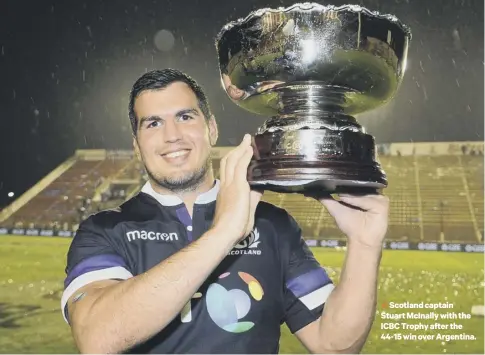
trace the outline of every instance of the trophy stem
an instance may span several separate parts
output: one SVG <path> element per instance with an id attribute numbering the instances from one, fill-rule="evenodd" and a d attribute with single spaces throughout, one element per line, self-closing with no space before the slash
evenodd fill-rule
<path id="1" fill-rule="evenodd" d="M 347 130 L 358 132 L 363 132 L 364 130 L 362 126 L 358 123 L 354 117 L 341 113 L 334 113 L 324 112 L 317 116 L 282 115 L 272 117 L 265 121 L 263 125 L 258 128 L 257 134 L 261 134 L 265 132 L 288 131 L 303 129 L 324 129 L 340 131 Z"/>
<path id="2" fill-rule="evenodd" d="M 355 118 L 345 113 L 345 108 L 348 96 L 352 94 L 354 90 L 347 88 L 314 81 L 309 83 L 302 83 L 298 82 L 294 83 L 275 86 L 271 91 L 277 95 L 275 96 L 277 104 L 273 105 L 279 114 L 272 117 L 265 122 L 258 130 L 258 134 L 268 131 L 272 132 L 281 130 L 310 129 L 351 130 L 357 132 L 362 132 L 362 126 L 358 124 Z"/>

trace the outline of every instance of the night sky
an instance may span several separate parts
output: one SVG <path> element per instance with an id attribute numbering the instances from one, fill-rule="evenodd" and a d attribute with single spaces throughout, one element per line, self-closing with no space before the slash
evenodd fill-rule
<path id="1" fill-rule="evenodd" d="M 291 6 L 295 1 L 228 0 L 118 1 L 38 1 L 9 0 L 2 2 L 0 13 L 0 128 L 1 135 L 0 208 L 10 201 L 6 193 L 13 191 L 18 196 L 79 149 L 131 149 L 131 135 L 127 111 L 129 90 L 134 81 L 147 70 L 170 67 L 185 71 L 196 79 L 206 90 L 220 129 L 220 146 L 237 144 L 245 132 L 253 133 L 265 118 L 250 115 L 230 102 L 220 84 L 214 37 L 225 23 L 246 16 L 250 11 L 264 7 Z M 388 106 L 357 118 L 378 143 L 393 142 L 483 140 L 484 124 L 484 31 L 484 0 L 369 0 L 352 2 L 381 12 L 394 14 L 411 27 L 413 34 L 405 79 L 395 99 Z M 349 2 L 335 0 L 321 4 L 343 5 Z M 173 34 L 173 47 L 167 34 Z"/>

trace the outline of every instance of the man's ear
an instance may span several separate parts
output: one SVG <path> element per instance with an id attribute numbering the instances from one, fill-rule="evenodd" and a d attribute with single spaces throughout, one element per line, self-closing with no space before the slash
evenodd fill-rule
<path id="1" fill-rule="evenodd" d="M 217 123 L 214 116 L 212 114 L 208 122 L 209 131 L 209 135 L 210 141 L 211 146 L 215 146 L 217 142 L 218 138 L 218 130 Z"/>
<path id="2" fill-rule="evenodd" d="M 140 162 L 142 161 L 141 156 L 141 155 L 137 139 L 135 135 L 133 135 L 133 147 L 135 154 L 137 158 Z"/>

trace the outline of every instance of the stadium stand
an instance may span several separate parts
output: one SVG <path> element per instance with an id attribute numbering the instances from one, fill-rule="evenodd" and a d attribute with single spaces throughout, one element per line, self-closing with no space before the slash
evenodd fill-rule
<path id="1" fill-rule="evenodd" d="M 398 241 L 483 242 L 484 218 L 483 147 L 474 154 L 465 154 L 460 150 L 450 153 L 450 148 L 436 151 L 440 143 L 433 143 L 432 154 L 426 149 L 413 146 L 412 152 L 402 144 L 396 149 L 379 154 L 379 160 L 387 175 L 389 184 L 385 191 L 391 200 L 390 221 L 388 239 Z M 139 191 L 146 178 L 143 167 L 133 156 L 132 152 L 80 151 L 58 168 L 55 176 L 46 177 L 47 181 L 40 182 L 0 213 L 0 228 L 48 228 L 74 231 L 82 219 L 97 211 L 116 207 Z M 344 237 L 337 228 L 332 218 L 318 201 L 296 194 L 283 194 L 266 191 L 263 200 L 286 209 L 299 223 L 305 237 L 317 239 L 339 239 Z M 217 177 L 221 158 L 231 147 L 214 148 L 213 164 Z"/>

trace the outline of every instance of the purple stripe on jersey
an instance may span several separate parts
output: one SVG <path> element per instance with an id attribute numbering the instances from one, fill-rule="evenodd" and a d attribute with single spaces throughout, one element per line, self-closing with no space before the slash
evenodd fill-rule
<path id="1" fill-rule="evenodd" d="M 192 224 L 192 220 L 189 214 L 187 209 L 184 205 L 183 207 L 177 209 L 176 212 L 179 219 L 184 225 L 186 228 L 190 226 L 190 228 L 193 228 Z M 189 241 L 192 241 L 192 231 L 187 229 L 187 237 Z"/>
<path id="2" fill-rule="evenodd" d="M 317 268 L 290 280 L 286 284 L 287 288 L 291 290 L 294 295 L 299 298 L 308 294 L 332 282 L 323 268 Z"/>
<path id="3" fill-rule="evenodd" d="M 88 272 L 119 266 L 123 267 L 127 269 L 126 263 L 120 256 L 112 254 L 103 254 L 90 257 L 82 261 L 73 268 L 69 273 L 64 283 L 65 289 L 76 278 Z"/>

